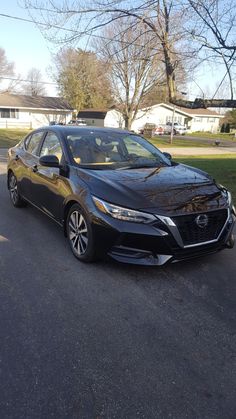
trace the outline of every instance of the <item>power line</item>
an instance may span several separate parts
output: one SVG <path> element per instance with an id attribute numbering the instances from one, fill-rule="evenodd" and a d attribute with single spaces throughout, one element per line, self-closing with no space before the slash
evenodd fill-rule
<path id="1" fill-rule="evenodd" d="M 33 20 L 20 17 L 6 14 L 0 13 L 0 16 L 3 17 L 13 19 L 30 23 L 32 23 L 48 27 L 48 26 L 58 29 L 66 30 L 67 32 L 67 29 L 56 25 L 49 25 L 45 23 L 36 21 Z M 78 32 L 70 29 L 68 29 L 68 30 L 69 31 L 76 32 Z"/>
<path id="2" fill-rule="evenodd" d="M 74 29 L 72 29 L 53 24 L 48 23 L 40 22 L 36 20 L 24 18 L 7 14 L 0 13 L 0 17 L 4 17 L 9 19 L 13 19 L 29 23 L 32 23 L 36 25 L 43 26 L 49 29 L 56 29 L 61 30 L 66 32 L 70 32 L 79 35 L 86 36 L 103 40 L 111 42 L 116 42 L 121 43 L 125 45 L 129 46 L 132 44 L 129 42 L 124 40 L 120 40 L 116 38 L 116 36 L 112 38 L 107 37 L 107 36 L 95 34 L 90 32 L 94 29 L 88 30 L 87 31 L 87 32 L 82 33 Z M 133 42 L 132 45 L 140 48 L 144 48 L 145 46 L 144 44 L 134 43 Z M 152 47 L 152 50 L 157 52 L 158 53 L 162 52 L 162 48 Z M 188 58 L 189 56 L 190 55 L 181 53 L 182 57 Z M 89 41 L 90 40 L 88 40 L 87 45 Z"/>
<path id="3" fill-rule="evenodd" d="M 17 20 L 29 23 L 32 23 L 37 25 L 46 27 L 49 29 L 56 29 L 61 30 L 67 32 L 71 32 L 75 34 L 79 34 L 81 33 L 76 30 L 72 29 L 63 27 L 58 25 L 50 24 L 45 23 L 30 19 L 22 18 L 20 17 L 7 14 L 0 13 L 0 17 L 5 17 L 5 18 Z M 83 32 L 83 36 L 87 36 L 97 38 L 108 41 L 111 41 L 115 39 L 116 42 L 121 42 L 119 39 L 111 38 L 101 35 Z M 142 48 L 144 47 L 144 45 L 133 43 L 132 45 Z M 125 44 L 130 45 L 130 42 L 122 41 Z M 158 52 L 160 52 L 160 49 L 156 48 L 152 48 Z"/>
<path id="4" fill-rule="evenodd" d="M 34 82 L 38 84 L 42 84 L 57 85 L 57 83 L 53 82 L 38 81 L 36 80 L 21 79 L 8 77 L 1 77 L 0 75 L 0 80 L 7 80 L 23 82 L 27 82 L 34 83 Z"/>

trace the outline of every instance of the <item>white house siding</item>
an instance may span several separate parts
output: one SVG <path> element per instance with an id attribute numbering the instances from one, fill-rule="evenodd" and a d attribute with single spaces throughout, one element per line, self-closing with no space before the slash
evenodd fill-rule
<path id="1" fill-rule="evenodd" d="M 138 111 L 137 115 L 133 123 L 132 124 L 131 129 L 136 132 L 138 132 L 146 123 L 150 123 L 158 125 L 165 125 L 168 121 L 172 121 L 173 114 L 173 110 L 163 106 L 155 105 L 155 106 L 148 108 L 147 109 Z M 179 123 L 180 124 L 185 125 L 187 117 L 177 110 L 175 110 L 175 114 L 174 121 Z"/>
<path id="2" fill-rule="evenodd" d="M 42 112 L 33 110 L 29 112 L 29 116 L 32 127 L 32 128 L 36 128 L 47 125 L 52 121 L 56 121 L 58 124 L 59 122 L 67 124 L 72 118 L 72 112 L 54 111 L 55 110 L 46 111 Z"/>
<path id="3" fill-rule="evenodd" d="M 190 123 L 189 131 L 192 132 L 198 132 L 196 131 L 205 132 L 209 132 L 216 133 L 219 129 L 219 124 L 221 116 L 206 116 L 200 115 L 198 116 L 193 116 L 193 118 Z"/>
<path id="4" fill-rule="evenodd" d="M 47 125 L 52 121 L 67 123 L 72 119 L 72 112 L 49 110 L 51 111 L 43 111 L 28 109 L 19 109 L 18 116 L 17 118 L 0 118 L 0 128 L 38 128 Z"/>
<path id="5" fill-rule="evenodd" d="M 89 118 L 83 117 L 82 119 L 86 122 L 87 126 L 93 126 L 100 127 L 104 127 L 104 119 L 100 118 Z"/>
<path id="6" fill-rule="evenodd" d="M 115 110 L 108 110 L 106 114 L 104 120 L 101 116 L 101 118 L 95 118 L 87 117 L 85 116 L 81 117 L 86 123 L 89 126 L 103 127 L 120 128 L 124 127 L 124 120 L 121 113 L 119 111 Z"/>
<path id="7" fill-rule="evenodd" d="M 25 111 L 19 110 L 17 117 L 18 118 L 0 118 L 0 127 L 3 128 L 31 128 L 30 120 L 29 116 L 29 112 Z"/>
<path id="8" fill-rule="evenodd" d="M 210 132 L 217 132 L 219 128 L 219 122 L 222 117 L 223 116 L 214 114 L 213 115 L 201 114 L 188 113 L 188 109 L 185 111 L 175 108 L 174 122 L 177 122 L 182 125 L 185 125 L 189 132 L 201 131 Z M 150 123 L 158 125 L 165 125 L 167 121 L 172 121 L 174 108 L 169 105 L 160 104 L 139 111 L 132 125 L 131 129 L 137 132 L 142 128 L 143 128 L 146 123 Z"/>
<path id="9" fill-rule="evenodd" d="M 107 112 L 104 121 L 104 125 L 105 127 L 118 128 L 123 128 L 124 126 L 124 120 L 122 116 L 121 112 L 120 112 L 116 110 L 111 110 Z"/>

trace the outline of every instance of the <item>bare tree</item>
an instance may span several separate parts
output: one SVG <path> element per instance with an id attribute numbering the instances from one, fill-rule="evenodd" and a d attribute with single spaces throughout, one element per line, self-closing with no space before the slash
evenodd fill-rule
<path id="1" fill-rule="evenodd" d="M 46 94 L 46 90 L 43 83 L 41 71 L 39 69 L 32 67 L 29 71 L 27 75 L 27 82 L 22 88 L 23 92 L 28 95 L 35 96 L 43 96 Z"/>
<path id="2" fill-rule="evenodd" d="M 83 36 L 100 37 L 99 30 L 114 21 L 118 26 L 122 20 L 129 18 L 137 23 L 142 22 L 147 31 L 151 33 L 156 43 L 157 54 L 161 53 L 164 61 L 166 81 L 169 101 L 176 104 L 188 107 L 199 107 L 214 106 L 231 107 L 236 105 L 233 99 L 232 78 L 232 68 L 235 62 L 235 2 L 230 0 L 138 0 L 133 3 L 120 0 L 89 0 L 85 2 L 83 0 L 63 2 L 53 0 L 47 1 L 25 0 L 26 7 L 39 18 L 39 16 L 49 23 L 47 28 L 55 32 L 50 35 L 62 42 L 75 42 Z M 190 55 L 193 59 L 197 55 L 202 60 L 216 60 L 216 55 L 225 67 L 225 75 L 231 84 L 231 98 L 227 100 L 216 100 L 212 98 L 208 100 L 200 99 L 191 102 L 178 99 L 176 84 L 176 72 L 183 58 L 189 59 Z M 187 18 L 191 12 L 191 20 Z M 206 56 L 201 55 L 205 50 Z"/>
<path id="3" fill-rule="evenodd" d="M 226 59 L 232 59 L 232 54 L 236 52 L 235 37 L 236 13 L 236 3 L 230 0 L 187 0 L 189 5 L 195 14 L 194 25 L 192 28 L 192 34 L 196 37 L 203 47 L 208 48 L 215 51 L 221 55 L 223 52 Z"/>
<path id="4" fill-rule="evenodd" d="M 43 16 L 44 21 L 48 22 L 48 26 L 44 33 L 50 40 L 56 40 L 59 42 L 67 42 L 72 43 L 84 36 L 103 38 L 97 31 L 114 21 L 118 27 L 124 19 L 130 19 L 131 23 L 142 24 L 143 31 L 149 34 L 156 46 L 155 50 L 157 55 L 161 54 L 165 67 L 166 83 L 168 91 L 168 95 L 170 99 L 176 96 L 176 71 L 180 63 L 184 60 L 181 55 L 184 50 L 185 60 L 190 56 L 183 47 L 182 42 L 184 35 L 180 22 L 184 19 L 184 9 L 176 5 L 174 0 L 147 0 L 144 2 L 140 0 L 136 1 L 134 6 L 124 1 L 117 0 L 89 1 L 84 4 L 82 0 L 76 2 L 67 0 L 67 2 L 45 1 L 25 0 L 25 4 L 29 11 L 36 14 L 32 15 L 35 20 Z M 138 45 L 138 40 L 134 38 L 134 42 Z M 43 32 L 43 26 L 39 27 Z M 139 47 L 144 47 L 139 44 Z"/>
<path id="5" fill-rule="evenodd" d="M 5 50 L 2 48 L 0 48 L 0 78 L 7 75 L 13 75 L 14 71 L 14 63 L 9 61 L 8 60 L 6 56 Z"/>
<path id="6" fill-rule="evenodd" d="M 13 75 L 14 77 L 14 63 L 9 61 L 7 58 L 5 51 L 3 48 L 0 48 L 0 83 L 6 80 L 6 83 L 4 83 L 4 88 L 3 86 L 2 91 L 7 92 L 11 91 L 13 87 L 13 82 L 14 81 L 10 80 Z"/>
<path id="7" fill-rule="evenodd" d="M 118 26 L 113 23 L 103 32 L 105 38 L 96 42 L 97 51 L 110 69 L 109 74 L 114 100 L 123 114 L 126 128 L 130 129 L 131 125 L 137 114 L 138 109 L 146 96 L 151 92 L 154 87 L 161 86 L 165 83 L 165 73 L 163 64 L 161 60 L 161 55 L 157 55 L 156 51 L 154 51 L 155 45 L 152 35 L 146 31 L 141 22 L 137 25 L 135 21 L 123 19 Z"/>
<path id="8" fill-rule="evenodd" d="M 188 103 L 192 107 L 201 106 L 205 107 L 210 106 L 219 106 L 219 102 L 222 107 L 235 106 L 236 103 L 233 99 L 234 94 L 233 83 L 233 79 L 235 71 L 236 57 L 235 31 L 236 27 L 236 3 L 229 0 L 186 0 L 189 5 L 188 14 L 189 18 L 185 26 L 186 32 L 190 34 L 192 39 L 198 46 L 199 57 L 203 60 L 213 63 L 214 67 L 222 68 L 222 63 L 224 68 L 224 74 L 213 95 L 211 100 L 196 100 L 195 103 Z M 230 100 L 225 100 L 222 95 L 222 99 L 218 99 L 222 87 L 225 83 L 226 79 L 229 87 L 229 92 Z"/>

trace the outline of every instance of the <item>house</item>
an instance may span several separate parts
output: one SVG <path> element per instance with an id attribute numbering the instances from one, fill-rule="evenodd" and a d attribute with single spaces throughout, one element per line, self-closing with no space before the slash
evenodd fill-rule
<path id="1" fill-rule="evenodd" d="M 57 97 L 35 96 L 2 93 L 0 96 L 0 128 L 37 128 L 44 125 L 48 125 L 52 121 L 64 123 L 68 123 L 72 118 L 73 109 L 64 99 Z"/>
<path id="2" fill-rule="evenodd" d="M 146 123 L 150 123 L 158 125 L 164 125 L 168 122 L 172 122 L 173 115 L 174 117 L 174 122 L 176 122 L 187 127 L 189 133 L 190 132 L 202 131 L 209 132 L 217 132 L 219 129 L 219 125 L 220 119 L 224 117 L 213 110 L 207 109 L 190 109 L 178 107 L 170 104 L 161 103 L 144 109 L 139 110 L 131 128 L 133 131 L 138 132 Z"/>
<path id="3" fill-rule="evenodd" d="M 178 107 L 170 104 L 161 103 L 139 110 L 135 119 L 130 128 L 137 133 L 147 123 L 159 125 L 164 125 L 168 122 L 172 122 L 173 115 L 174 113 L 174 121 L 186 126 L 189 132 L 203 131 L 208 132 L 217 132 L 219 129 L 219 124 L 220 120 L 223 116 L 209 109 L 190 109 Z M 85 121 L 87 125 L 92 126 L 120 128 L 124 128 L 124 120 L 121 112 L 113 108 L 108 110 L 104 109 L 87 109 L 81 110 L 76 117 Z"/>
<path id="4" fill-rule="evenodd" d="M 92 126 L 104 127 L 119 128 L 123 128 L 124 126 L 124 120 L 121 113 L 118 110 L 114 109 L 104 110 L 106 109 L 100 110 L 102 109 L 86 109 L 79 111 L 76 118 L 81 119 L 85 121 L 87 125 Z"/>

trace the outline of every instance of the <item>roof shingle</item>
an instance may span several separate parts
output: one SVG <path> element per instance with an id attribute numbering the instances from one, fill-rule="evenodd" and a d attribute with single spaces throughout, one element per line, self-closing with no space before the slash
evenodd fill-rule
<path id="1" fill-rule="evenodd" d="M 22 95 L 4 93 L 0 95 L 0 107 L 24 108 L 42 109 L 46 109 L 73 110 L 73 109 L 63 98 L 57 97 L 36 96 Z"/>
<path id="2" fill-rule="evenodd" d="M 220 114 L 215 111 L 212 110 L 207 108 L 199 108 L 193 109 L 176 106 L 176 109 L 194 116 L 200 116 L 198 115 L 207 116 L 220 116 Z"/>

